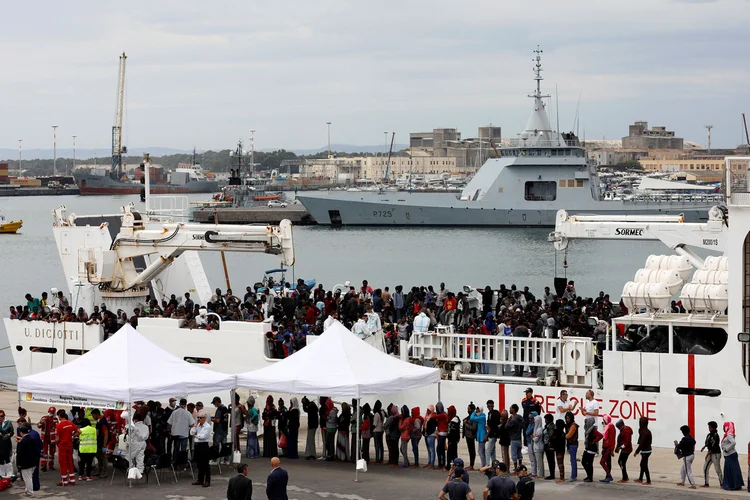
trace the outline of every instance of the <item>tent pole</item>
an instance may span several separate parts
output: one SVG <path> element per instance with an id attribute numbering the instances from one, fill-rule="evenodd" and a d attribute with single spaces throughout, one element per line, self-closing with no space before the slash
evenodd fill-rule
<path id="1" fill-rule="evenodd" d="M 360 458 L 360 418 L 361 398 L 358 398 L 357 401 L 356 424 L 356 444 L 355 467 L 355 482 L 358 482 L 358 461 Z"/>
<path id="2" fill-rule="evenodd" d="M 441 385 L 440 380 L 437 385 L 437 400 L 440 401 L 441 401 Z"/>
<path id="3" fill-rule="evenodd" d="M 232 445 L 232 456 L 229 463 L 233 463 L 234 452 L 235 442 L 235 430 L 234 428 L 236 424 L 233 421 L 232 417 L 234 412 L 236 387 L 230 390 L 230 405 L 228 430 L 228 434 L 231 435 L 229 441 Z"/>
<path id="4" fill-rule="evenodd" d="M 128 447 L 128 462 L 129 464 L 127 473 L 129 477 L 129 470 L 134 467 L 132 455 L 132 428 L 133 416 L 134 410 L 132 402 L 129 402 L 127 415 L 126 426 L 128 433 L 127 437 L 128 439 L 127 445 Z M 128 478 L 129 488 L 132 488 L 132 480 Z"/>

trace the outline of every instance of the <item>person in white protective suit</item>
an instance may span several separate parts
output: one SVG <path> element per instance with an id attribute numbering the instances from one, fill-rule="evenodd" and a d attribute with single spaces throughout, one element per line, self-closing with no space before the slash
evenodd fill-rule
<path id="1" fill-rule="evenodd" d="M 142 421 L 142 416 L 136 413 L 133 417 L 133 422 L 128 433 L 128 443 L 133 462 L 130 466 L 135 466 L 140 473 L 142 474 L 144 470 L 144 455 L 146 447 L 146 442 L 149 436 L 149 429 Z"/>

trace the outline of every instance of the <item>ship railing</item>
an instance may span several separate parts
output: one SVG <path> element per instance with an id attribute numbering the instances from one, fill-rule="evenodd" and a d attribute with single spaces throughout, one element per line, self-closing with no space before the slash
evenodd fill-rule
<path id="1" fill-rule="evenodd" d="M 438 332 L 414 333 L 407 344 L 411 359 L 430 360 L 434 362 L 473 363 L 488 365 L 493 368 L 485 371 L 500 374 L 507 373 L 508 369 L 518 366 L 555 369 L 561 385 L 578 386 L 589 385 L 594 362 L 593 345 L 590 338 L 578 337 L 565 337 L 556 339 L 484 335 L 471 335 L 455 333 L 448 327 L 440 327 Z"/>
<path id="2" fill-rule="evenodd" d="M 157 196 L 150 196 L 147 207 L 147 213 L 152 217 L 168 220 L 181 219 L 186 219 L 189 215 L 189 202 L 187 196 L 169 195 L 161 195 Z"/>
<path id="3" fill-rule="evenodd" d="M 681 204 L 690 203 L 711 204 L 709 203 L 720 204 L 725 202 L 725 195 L 719 193 L 701 194 L 667 194 L 661 193 L 659 194 L 637 194 L 624 200 L 625 203 L 645 203 L 668 204 Z"/>
<path id="4" fill-rule="evenodd" d="M 725 181 L 724 185 L 727 186 L 726 192 L 728 204 L 738 206 L 750 206 L 750 156 L 725 157 Z"/>

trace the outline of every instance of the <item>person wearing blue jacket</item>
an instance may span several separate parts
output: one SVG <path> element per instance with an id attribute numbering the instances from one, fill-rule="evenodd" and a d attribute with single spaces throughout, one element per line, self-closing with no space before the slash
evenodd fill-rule
<path id="1" fill-rule="evenodd" d="M 485 443 L 487 439 L 486 416 L 483 412 L 483 408 L 479 406 L 470 417 L 470 420 L 477 423 L 476 439 L 478 444 L 478 453 L 481 461 L 482 467 L 486 466 Z"/>
<path id="2" fill-rule="evenodd" d="M 536 457 L 533 452 L 533 448 L 532 444 L 535 425 L 534 421 L 536 416 L 539 414 L 535 411 L 531 411 L 528 420 L 525 424 L 526 425 L 524 433 L 525 437 L 529 444 L 529 452 L 528 454 L 532 473 L 535 473 L 536 469 Z"/>

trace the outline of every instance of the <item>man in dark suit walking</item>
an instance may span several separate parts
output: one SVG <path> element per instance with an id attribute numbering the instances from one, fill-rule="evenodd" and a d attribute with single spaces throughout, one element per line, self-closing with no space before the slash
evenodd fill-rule
<path id="1" fill-rule="evenodd" d="M 247 477 L 248 469 L 248 464 L 240 464 L 237 468 L 238 475 L 231 479 L 228 484 L 227 493 L 227 500 L 252 500 L 252 481 Z"/>
<path id="2" fill-rule="evenodd" d="M 267 479 L 266 488 L 266 492 L 268 500 L 288 500 L 287 492 L 288 474 L 280 465 L 280 461 L 278 457 L 275 457 L 271 459 L 272 470 Z"/>

